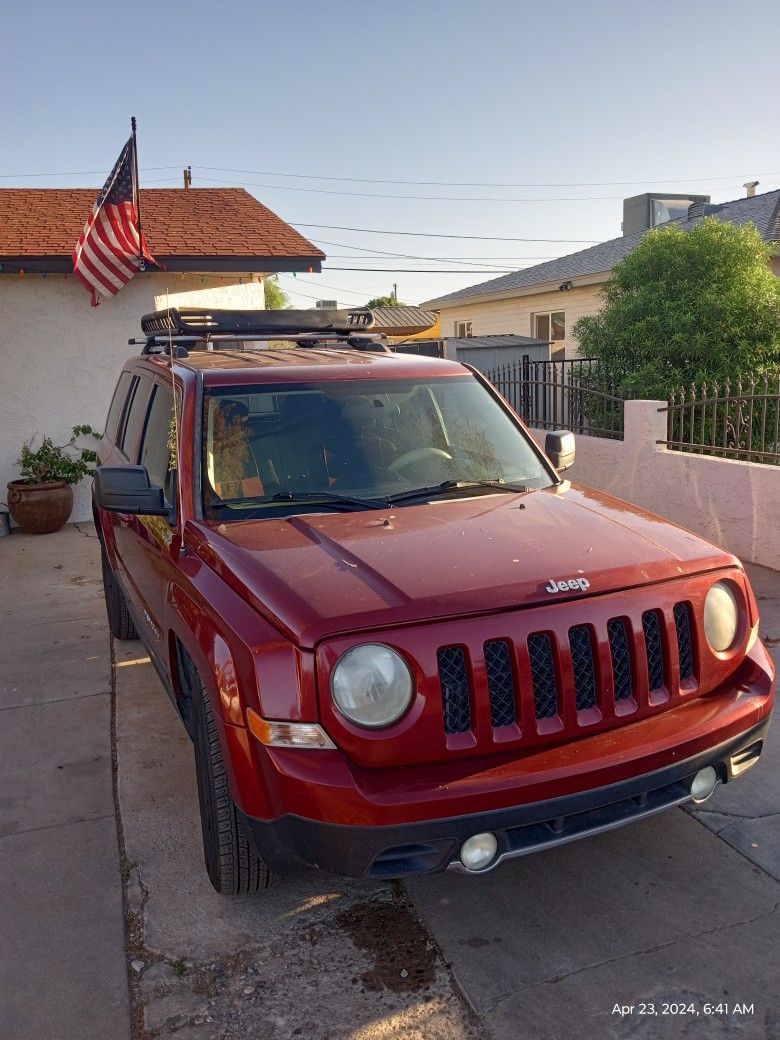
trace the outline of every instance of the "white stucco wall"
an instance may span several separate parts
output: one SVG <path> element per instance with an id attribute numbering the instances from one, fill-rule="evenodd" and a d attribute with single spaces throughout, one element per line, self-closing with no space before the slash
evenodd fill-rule
<path id="1" fill-rule="evenodd" d="M 128 338 L 141 335 L 139 320 L 142 314 L 165 306 L 167 290 L 171 306 L 177 305 L 264 308 L 264 284 L 248 275 L 210 275 L 149 272 L 138 275 L 114 298 L 92 309 L 87 292 L 73 276 L 0 275 L 0 503 L 6 500 L 6 482 L 18 477 L 16 462 L 23 441 L 48 433 L 57 444 L 67 442 L 73 425 L 86 423 L 101 431 L 120 369 L 132 352 L 141 349 L 127 345 Z M 72 521 L 88 519 L 91 515 L 88 480 L 75 488 Z"/>
<path id="2" fill-rule="evenodd" d="M 655 442 L 666 437 L 666 414 L 658 411 L 667 403 L 652 401 L 626 401 L 625 406 L 625 434 L 623 442 L 577 435 L 575 464 L 565 473 L 567 478 L 603 491 L 652 511 L 714 542 L 746 561 L 780 570 L 780 466 L 757 464 L 668 450 Z M 534 437 L 543 447 L 546 430 L 533 430 Z"/>

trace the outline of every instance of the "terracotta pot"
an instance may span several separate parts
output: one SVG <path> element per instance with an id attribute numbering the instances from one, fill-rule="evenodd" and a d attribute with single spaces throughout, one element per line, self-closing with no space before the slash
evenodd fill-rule
<path id="1" fill-rule="evenodd" d="M 36 484 L 30 484 L 20 480 L 8 483 L 8 505 L 11 516 L 26 533 L 35 534 L 53 533 L 63 527 L 70 515 L 73 505 L 73 488 L 64 481 L 59 481 Z"/>

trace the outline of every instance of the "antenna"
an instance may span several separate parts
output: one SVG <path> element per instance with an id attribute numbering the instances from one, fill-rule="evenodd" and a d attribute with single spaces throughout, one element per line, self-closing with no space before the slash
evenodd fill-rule
<path id="1" fill-rule="evenodd" d="M 169 291 L 166 286 L 166 309 L 169 319 L 168 326 L 168 348 L 171 379 L 174 443 L 172 456 L 169 460 L 170 467 L 174 472 L 174 492 L 176 501 L 173 503 L 176 517 L 180 516 L 178 465 L 180 457 L 179 424 L 178 420 L 177 393 L 173 363 L 174 357 L 172 335 L 172 326 L 170 319 Z M 182 545 L 179 552 L 184 551 Z"/>

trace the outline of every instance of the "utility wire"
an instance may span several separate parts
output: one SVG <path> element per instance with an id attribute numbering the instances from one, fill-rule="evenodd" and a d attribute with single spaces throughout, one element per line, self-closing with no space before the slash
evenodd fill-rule
<path id="1" fill-rule="evenodd" d="M 7 174 L 0 174 L 0 179 L 21 179 L 45 177 L 72 176 L 79 176 L 106 175 L 106 169 L 102 170 L 80 171 L 71 171 L 47 173 L 29 173 Z M 179 169 L 178 164 L 173 166 L 142 167 L 139 172 L 146 172 L 175 169 Z"/>
<path id="2" fill-rule="evenodd" d="M 347 197 L 378 198 L 417 201 L 466 202 L 526 204 L 595 201 L 623 199 L 623 195 L 571 196 L 545 197 L 536 198 L 460 196 L 418 195 L 370 192 L 356 192 L 328 189 L 297 187 L 288 185 L 248 182 L 237 184 L 235 180 L 225 180 L 209 177 L 210 182 L 238 187 L 257 187 L 266 190 L 274 190 L 333 195 Z"/>
<path id="3" fill-rule="evenodd" d="M 332 225 L 325 225 L 293 221 L 288 222 L 297 227 L 316 228 L 331 230 L 345 230 L 357 233 L 384 234 L 401 236 L 469 240 L 518 242 L 595 244 L 602 240 L 596 239 L 592 240 L 572 239 L 515 237 L 453 234 L 361 228 Z"/>
<path id="4" fill-rule="evenodd" d="M 428 181 L 402 180 L 387 178 L 369 178 L 306 174 L 271 171 L 248 170 L 202 166 L 192 166 L 195 170 L 301 179 L 378 184 L 394 184 L 412 186 L 492 187 L 511 188 L 596 187 L 606 186 L 668 184 L 694 182 L 710 182 L 734 180 L 744 177 L 769 177 L 780 176 L 779 172 L 708 177 L 666 178 L 618 181 L 594 182 L 492 182 Z"/>
<path id="5" fill-rule="evenodd" d="M 473 267 L 464 268 L 440 267 L 329 267 L 322 267 L 322 270 L 379 270 L 384 271 L 386 275 L 495 275 L 496 279 L 500 275 L 513 275 L 515 268 L 505 267 L 501 270 L 494 268 L 480 270 Z"/>
<path id="6" fill-rule="evenodd" d="M 490 256 L 475 258 L 471 256 L 463 256 L 442 258 L 438 257 L 429 258 L 423 257 L 409 257 L 415 259 L 430 259 L 437 262 L 454 262 L 458 261 L 472 263 L 487 261 L 501 261 L 501 266 L 505 266 L 515 262 L 522 263 L 530 261 L 538 261 L 543 262 L 559 258 L 555 255 L 535 256 Z M 367 257 L 349 253 L 345 254 L 334 253 L 327 251 L 327 260 L 338 258 L 348 260 L 365 260 L 378 259 L 375 257 Z M 388 254 L 392 256 L 397 254 Z"/>
<path id="7" fill-rule="evenodd" d="M 780 171 L 759 173 L 677 178 L 663 178 L 590 182 L 544 182 L 450 181 L 438 180 L 424 181 L 387 178 L 370 178 L 240 169 L 193 165 L 191 169 L 212 172 L 230 173 L 337 182 L 376 184 L 393 184 L 411 186 L 456 187 L 535 188 L 629 186 L 678 184 L 691 182 L 706 183 L 735 180 L 747 177 L 755 178 L 780 176 Z M 105 174 L 105 169 L 84 171 L 67 171 L 0 174 L 0 179 L 20 179 L 63 176 L 87 176 Z M 141 167 L 142 172 L 184 168 L 185 163 L 165 166 Z"/>
<path id="8" fill-rule="evenodd" d="M 386 287 L 383 285 L 367 287 L 362 291 L 333 286 L 326 283 L 316 282 L 309 280 L 296 278 L 289 274 L 284 274 L 284 277 L 292 279 L 294 284 L 301 284 L 318 287 L 325 289 L 330 289 L 336 292 L 349 294 L 364 297 L 374 289 L 380 289 Z M 289 291 L 297 291 L 290 287 Z M 316 299 L 322 298 L 321 297 L 309 297 Z M 303 292 L 299 295 L 306 295 Z"/>
<path id="9" fill-rule="evenodd" d="M 403 254 L 349 244 L 317 239 L 317 243 L 321 245 L 333 245 L 338 247 L 353 248 L 363 252 L 396 258 L 420 260 L 447 263 L 463 263 L 477 267 L 484 263 L 483 259 L 473 260 L 466 258 L 449 258 L 425 256 L 410 254 Z M 369 259 L 371 258 L 347 257 L 349 259 Z M 504 263 L 499 266 L 503 269 L 508 265 Z M 528 259 L 554 259 L 550 258 L 525 258 Z M 488 264 L 487 266 L 495 266 Z"/>

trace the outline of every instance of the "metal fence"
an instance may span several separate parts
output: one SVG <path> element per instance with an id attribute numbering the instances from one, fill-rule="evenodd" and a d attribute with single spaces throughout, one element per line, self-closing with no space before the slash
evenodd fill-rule
<path id="1" fill-rule="evenodd" d="M 503 365 L 485 374 L 489 380 L 529 426 L 544 429 L 566 429 L 585 435 L 615 439 L 623 439 L 624 413 L 624 400 L 611 385 L 605 385 L 599 373 L 598 361 L 594 359 L 573 359 L 560 361 L 525 361 Z"/>
<path id="2" fill-rule="evenodd" d="M 695 385 L 672 394 L 667 408 L 659 410 L 667 412 L 667 433 L 666 446 L 671 449 L 746 461 L 780 465 L 780 369 L 774 373 L 718 383 Z"/>

